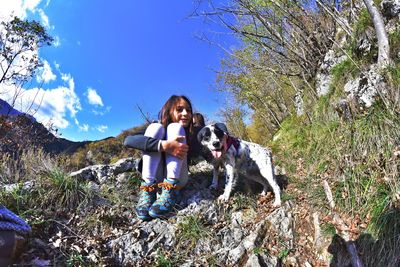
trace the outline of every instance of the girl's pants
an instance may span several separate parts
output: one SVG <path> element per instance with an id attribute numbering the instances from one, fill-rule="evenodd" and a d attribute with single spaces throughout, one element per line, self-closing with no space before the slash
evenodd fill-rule
<path id="1" fill-rule="evenodd" d="M 179 186 L 185 186 L 188 179 L 188 171 L 187 158 L 181 159 L 164 152 L 144 152 L 142 160 L 142 178 L 147 184 L 151 184 L 155 182 L 160 182 L 164 180 L 164 178 L 175 179 L 179 180 Z M 165 129 L 161 123 L 152 123 L 147 128 L 145 132 L 145 136 L 151 137 L 162 140 L 172 140 L 179 136 L 185 136 L 185 129 L 178 123 L 173 123 L 169 124 L 166 130 L 166 135 L 165 133 Z M 186 140 L 180 142 L 186 144 Z"/>

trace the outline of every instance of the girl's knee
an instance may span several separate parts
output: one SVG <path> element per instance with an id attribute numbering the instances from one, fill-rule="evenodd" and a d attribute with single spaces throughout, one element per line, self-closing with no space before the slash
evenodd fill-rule
<path id="1" fill-rule="evenodd" d="M 171 139 L 177 136 L 185 136 L 185 132 L 184 128 L 181 124 L 177 123 L 172 123 L 168 125 L 167 130 L 167 135 L 168 139 Z"/>
<path id="2" fill-rule="evenodd" d="M 165 130 L 162 124 L 160 123 L 151 123 L 147 128 L 144 135 L 148 137 L 151 137 L 159 139 L 163 139 L 165 135 Z"/>

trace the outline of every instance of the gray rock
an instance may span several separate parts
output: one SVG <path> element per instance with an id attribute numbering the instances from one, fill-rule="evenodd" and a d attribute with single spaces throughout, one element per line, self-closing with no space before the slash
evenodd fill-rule
<path id="1" fill-rule="evenodd" d="M 244 267 L 273 267 L 278 266 L 278 258 L 273 256 L 268 255 L 264 253 L 256 254 L 252 253 L 249 257 L 247 261 L 244 265 Z"/>
<path id="2" fill-rule="evenodd" d="M 400 13 L 400 0 L 383 0 L 380 4 L 383 16 L 387 19 L 391 19 L 397 17 L 399 17 Z"/>
<path id="3" fill-rule="evenodd" d="M 265 220 L 259 223 L 254 227 L 255 229 L 241 241 L 239 245 L 235 248 L 231 250 L 230 251 L 228 255 L 228 264 L 236 265 L 237 264 L 245 257 L 246 253 L 251 253 L 254 249 L 256 247 L 260 245 L 265 237 L 267 230 L 267 224 Z"/>
<path id="4" fill-rule="evenodd" d="M 158 248 L 161 247 L 167 250 L 171 250 L 175 244 L 175 226 L 167 221 L 158 220 L 154 220 L 149 222 L 144 222 L 138 227 L 134 233 L 129 233 L 111 241 L 107 244 L 111 249 L 113 258 L 122 265 L 134 265 L 142 262 L 143 258 L 155 255 Z"/>
<path id="5" fill-rule="evenodd" d="M 380 93 L 384 94 L 385 90 L 383 84 L 384 79 L 379 73 L 378 69 L 376 65 L 372 65 L 368 72 L 361 73 L 359 77 L 346 83 L 344 87 L 345 92 L 348 93 L 348 99 L 350 102 L 353 98 L 360 107 L 370 107 L 375 101 L 376 96 Z"/>
<path id="6" fill-rule="evenodd" d="M 125 158 L 121 159 L 115 163 L 110 165 L 95 165 L 89 166 L 77 171 L 71 173 L 70 176 L 79 178 L 84 180 L 93 181 L 97 183 L 104 183 L 110 180 L 111 178 L 123 173 L 134 170 L 136 170 L 139 160 L 132 158 Z"/>
<path id="7" fill-rule="evenodd" d="M 271 226 L 275 228 L 276 232 L 280 234 L 280 235 L 283 241 L 284 239 L 285 246 L 286 248 L 291 249 L 293 246 L 293 219 L 291 211 L 291 202 L 287 201 L 282 207 L 276 210 L 270 214 L 266 217 L 266 221 L 268 221 Z"/>
<path id="8" fill-rule="evenodd" d="M 35 182 L 33 181 L 25 181 L 27 182 L 20 183 L 6 184 L 1 186 L 4 191 L 8 193 L 13 191 L 19 188 L 23 189 L 24 190 L 28 190 L 32 189 L 33 186 L 34 188 Z"/>
<path id="9" fill-rule="evenodd" d="M 316 91 L 318 96 L 322 96 L 327 94 L 329 92 L 330 86 L 332 80 L 332 76 L 330 73 L 331 69 L 336 65 L 340 63 L 346 59 L 347 57 L 344 55 L 335 55 L 337 54 L 333 50 L 329 50 L 326 54 L 322 63 L 320 66 L 318 71 L 316 75 Z"/>

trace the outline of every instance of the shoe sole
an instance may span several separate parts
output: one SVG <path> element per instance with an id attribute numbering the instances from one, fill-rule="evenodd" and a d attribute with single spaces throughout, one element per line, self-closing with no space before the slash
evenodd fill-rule
<path id="1" fill-rule="evenodd" d="M 140 220 L 144 221 L 148 221 L 154 218 L 150 216 L 141 216 L 137 215 Z"/>
<path id="2" fill-rule="evenodd" d="M 149 210 L 149 215 L 153 218 L 166 219 L 170 217 L 174 214 L 173 212 L 169 212 L 165 214 L 162 215 L 154 213 L 150 211 Z"/>

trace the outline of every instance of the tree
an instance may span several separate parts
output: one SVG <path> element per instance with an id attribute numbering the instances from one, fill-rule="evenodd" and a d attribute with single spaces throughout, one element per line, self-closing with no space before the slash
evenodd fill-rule
<path id="1" fill-rule="evenodd" d="M 219 22 L 225 27 L 237 35 L 240 40 L 246 45 L 253 45 L 259 50 L 255 53 L 268 55 L 269 59 L 268 64 L 256 66 L 274 74 L 278 73 L 290 76 L 299 76 L 308 80 L 312 78 L 326 52 L 331 47 L 332 42 L 330 37 L 334 36 L 336 30 L 334 20 L 331 15 L 326 13 L 324 8 L 320 10 L 316 7 L 312 7 L 314 1 L 272 0 L 231 0 L 221 4 L 216 1 L 209 0 L 208 7 L 203 10 L 198 11 L 197 15 L 206 17 L 215 22 Z"/>
<path id="2" fill-rule="evenodd" d="M 7 102 L 13 107 L 16 101 L 21 97 L 23 86 L 32 79 L 36 71 L 42 64 L 38 54 L 38 49 L 46 45 L 51 45 L 53 38 L 47 34 L 45 28 L 35 21 L 22 20 L 17 17 L 7 21 L 0 22 L 0 95 L 8 95 Z M 30 142 L 39 141 L 25 138 L 35 130 L 35 122 L 26 116 L 19 116 L 12 118 L 9 116 L 0 115 L 0 152 L 16 153 L 22 146 L 23 142 Z M 34 101 L 33 99 L 27 110 L 23 112 L 29 112 Z M 48 134 L 47 130 L 42 132 Z M 36 139 L 40 139 L 38 134 Z M 5 92 L 9 90 L 12 92 Z"/>
<path id="3" fill-rule="evenodd" d="M 0 83 L 10 82 L 15 84 L 28 81 L 41 64 L 37 52 L 39 48 L 45 45 L 51 45 L 53 38 L 47 34 L 45 28 L 35 21 L 24 21 L 15 16 L 10 22 L 1 22 L 0 47 L 0 65 L 1 63 Z"/>
<path id="4" fill-rule="evenodd" d="M 248 136 L 245 122 L 244 122 L 246 114 L 245 110 L 235 105 L 232 105 L 220 111 L 223 118 L 226 123 L 227 127 L 232 135 L 239 138 L 246 140 L 248 140 Z"/>
<path id="5" fill-rule="evenodd" d="M 319 5 L 312 0 L 295 1 L 291 0 L 232 0 L 223 2 L 212 0 L 203 0 L 197 11 L 196 15 L 205 17 L 213 22 L 219 23 L 235 35 L 240 41 L 241 45 L 233 50 L 224 49 L 229 53 L 222 63 L 222 68 L 218 73 L 219 89 L 233 94 L 238 103 L 246 105 L 255 113 L 259 123 L 263 122 L 271 135 L 275 132 L 286 117 L 298 113 L 307 112 L 306 108 L 317 99 L 317 95 L 314 84 L 314 77 L 320 65 L 328 50 L 332 47 L 337 28 L 337 18 L 335 18 L 336 6 L 340 6 L 340 2 L 319 0 Z"/>
<path id="6" fill-rule="evenodd" d="M 41 60 L 38 55 L 38 49 L 46 45 L 51 45 L 53 38 L 49 35 L 41 24 L 35 21 L 22 20 L 15 16 L 12 20 L 1 22 L 0 27 L 0 83 L 3 89 L 8 86 L 15 90 L 12 98 L 9 103 L 12 107 L 20 95 L 22 86 L 27 82 L 31 80 L 38 68 L 42 66 Z"/>
<path id="7" fill-rule="evenodd" d="M 382 68 L 386 67 L 390 62 L 390 49 L 388 37 L 385 29 L 385 25 L 381 14 L 377 8 L 372 0 L 363 0 L 364 3 L 370 15 L 373 22 L 378 42 L 378 66 Z"/>

